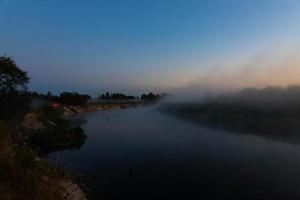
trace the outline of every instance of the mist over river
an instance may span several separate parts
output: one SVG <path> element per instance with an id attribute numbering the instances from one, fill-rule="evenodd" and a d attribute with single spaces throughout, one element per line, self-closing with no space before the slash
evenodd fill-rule
<path id="1" fill-rule="evenodd" d="M 300 146 L 296 143 L 290 143 L 258 136 L 254 134 L 237 134 L 218 129 L 210 129 L 173 116 L 160 113 L 154 106 L 127 109 L 113 110 L 79 114 L 73 117 L 74 121 L 79 120 L 85 122 L 82 126 L 87 136 L 86 142 L 80 149 L 59 151 L 49 154 L 49 161 L 63 166 L 67 166 L 75 172 L 84 174 L 93 192 L 95 199 L 300 199 Z"/>

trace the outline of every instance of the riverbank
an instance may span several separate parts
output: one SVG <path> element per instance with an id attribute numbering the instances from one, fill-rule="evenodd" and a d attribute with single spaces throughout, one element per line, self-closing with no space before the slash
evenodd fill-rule
<path id="1" fill-rule="evenodd" d="M 134 107 L 141 105 L 149 104 L 149 102 L 136 101 L 134 102 L 112 102 L 90 103 L 79 106 L 62 105 L 55 108 L 50 104 L 32 108 L 26 113 L 21 121 L 8 123 L 1 122 L 0 131 L 0 146 L 0 173 L 1 177 L 0 184 L 0 194 L 7 199 L 21 199 L 58 200 L 62 199 L 77 200 L 87 200 L 87 188 L 80 178 L 75 174 L 71 174 L 69 171 L 57 166 L 49 165 L 47 158 L 48 153 L 68 149 L 79 148 L 84 144 L 86 137 L 83 130 L 79 127 L 70 122 L 69 116 L 79 113 L 115 109 L 122 109 Z"/>
<path id="2" fill-rule="evenodd" d="M 94 112 L 98 111 L 116 109 L 124 109 L 133 107 L 137 107 L 137 106 L 149 104 L 151 102 L 139 101 L 116 101 L 118 102 L 110 101 L 105 101 L 107 102 L 102 102 L 88 103 L 84 105 L 77 106 L 73 106 L 67 105 L 69 106 L 63 106 L 63 111 L 64 109 L 63 115 L 64 117 L 68 117 L 78 113 L 90 112 Z"/>
<path id="3" fill-rule="evenodd" d="M 0 189 L 1 199 L 15 200 L 24 199 L 55 200 L 86 200 L 85 194 L 77 182 L 75 182 L 72 175 L 68 172 L 60 167 L 49 165 L 46 157 L 38 153 L 26 139 L 28 137 L 23 126 L 12 126 L 10 123 L 0 122 L 0 178 Z"/>
<path id="4" fill-rule="evenodd" d="M 82 181 L 78 181 L 77 175 L 72 174 L 63 168 L 49 164 L 47 158 L 47 154 L 51 152 L 68 148 L 75 146 L 78 148 L 83 145 L 86 137 L 83 131 L 80 127 L 72 126 L 67 120 L 62 117 L 63 109 L 54 109 L 49 106 L 42 106 L 40 107 L 31 109 L 21 118 L 16 121 L 0 121 L 0 199 L 28 199 L 51 200 L 87 200 L 86 196 L 85 187 Z"/>
<path id="5" fill-rule="evenodd" d="M 74 114 L 86 112 L 92 112 L 111 109 L 122 109 L 139 106 L 146 103 L 138 102 L 103 102 L 101 103 L 91 103 L 79 106 L 62 105 L 60 108 L 52 108 L 51 104 L 33 109 L 25 115 L 24 119 L 19 128 L 15 131 L 13 141 L 20 144 L 17 148 L 31 155 L 31 161 L 33 166 L 37 166 L 41 171 L 39 177 L 45 177 L 37 183 L 42 186 L 52 183 L 58 187 L 50 190 L 55 190 L 55 198 L 52 198 L 53 194 L 47 195 L 47 192 L 43 192 L 48 197 L 44 199 L 59 199 L 82 200 L 87 200 L 86 186 L 82 182 L 78 180 L 76 176 L 69 173 L 68 170 L 62 169 L 48 164 L 47 158 L 47 154 L 56 151 L 67 149 L 78 149 L 84 144 L 86 137 L 83 131 L 80 127 L 71 124 L 68 118 Z M 25 178 L 37 180 L 35 176 L 31 176 L 27 174 Z M 26 171 L 32 171 L 30 165 Z M 34 188 L 38 189 L 39 186 L 35 185 Z M 49 172 L 47 175 L 44 171 Z"/>

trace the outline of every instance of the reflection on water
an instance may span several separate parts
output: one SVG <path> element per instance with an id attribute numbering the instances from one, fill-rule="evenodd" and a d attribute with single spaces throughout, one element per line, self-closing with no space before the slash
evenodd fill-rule
<path id="1" fill-rule="evenodd" d="M 87 123 L 81 126 L 88 137 L 83 147 L 79 150 L 68 150 L 54 153 L 49 155 L 50 160 L 60 160 L 62 165 L 72 165 L 75 171 L 85 174 L 95 192 L 96 199 L 187 199 L 296 199 L 300 198 L 300 146 L 247 134 L 241 135 L 210 128 L 198 126 L 186 121 L 161 114 L 150 107 L 98 112 L 78 115 L 73 119 L 85 118 Z"/>
<path id="2" fill-rule="evenodd" d="M 45 146 L 42 147 L 43 151 L 43 154 L 48 154 L 50 153 L 62 151 L 67 149 L 68 150 L 77 150 L 81 149 L 81 148 L 85 143 L 86 138 L 81 138 L 73 142 L 58 143 L 56 144 Z"/>
<path id="3" fill-rule="evenodd" d="M 187 120 L 199 126 L 217 130 L 226 131 L 237 134 L 248 134 L 263 137 L 270 139 L 277 140 L 281 142 L 285 142 L 299 144 L 300 142 L 300 118 L 282 119 L 278 118 L 274 119 L 249 119 L 245 118 L 241 119 L 208 118 L 180 115 L 173 115 L 173 117 L 177 117 L 182 119 Z M 173 113 L 168 113 L 162 112 L 169 115 Z"/>

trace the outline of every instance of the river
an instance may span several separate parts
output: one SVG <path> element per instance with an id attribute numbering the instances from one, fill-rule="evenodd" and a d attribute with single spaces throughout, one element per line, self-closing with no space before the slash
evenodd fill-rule
<path id="1" fill-rule="evenodd" d="M 88 138 L 85 143 L 80 149 L 66 150 L 49 154 L 49 160 L 53 163 L 57 163 L 85 176 L 94 192 L 95 199 L 300 199 L 300 146 L 298 145 L 248 134 L 239 134 L 203 127 L 184 120 L 157 112 L 155 108 L 150 106 L 118 110 L 111 110 L 98 112 L 78 114 L 74 119 L 85 119 L 86 123 L 82 125 Z"/>

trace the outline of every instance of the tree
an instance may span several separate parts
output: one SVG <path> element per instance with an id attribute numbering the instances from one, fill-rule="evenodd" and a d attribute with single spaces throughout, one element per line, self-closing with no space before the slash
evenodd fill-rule
<path id="1" fill-rule="evenodd" d="M 53 95 L 52 95 L 51 91 L 48 91 L 46 95 L 46 98 L 50 100 L 53 99 Z"/>
<path id="2" fill-rule="evenodd" d="M 82 105 L 88 103 L 86 102 L 92 98 L 90 96 L 86 94 L 82 95 L 77 93 L 78 92 L 64 92 L 62 93 L 61 93 L 59 98 L 62 103 L 68 105 Z"/>
<path id="3" fill-rule="evenodd" d="M 5 56 L 1 56 L 0 59 L 0 118 L 5 120 L 9 120 L 13 118 L 17 118 L 21 116 L 27 109 L 29 105 L 29 98 L 26 92 L 27 88 L 27 84 L 29 83 L 29 78 L 26 72 L 20 69 L 16 64 L 12 58 Z"/>
<path id="4" fill-rule="evenodd" d="M 8 95 L 9 93 L 27 89 L 27 85 L 29 82 L 29 77 L 27 76 L 27 72 L 26 72 L 22 70 L 17 66 L 12 58 L 5 56 L 1 56 L 0 59 L 0 95 Z"/>
<path id="5" fill-rule="evenodd" d="M 108 99 L 110 99 L 110 93 L 108 92 L 106 92 L 105 98 Z"/>
<path id="6" fill-rule="evenodd" d="M 142 94 L 141 97 L 142 100 L 158 100 L 160 97 L 160 95 L 156 94 L 158 95 L 156 95 L 151 92 L 147 94 Z"/>

